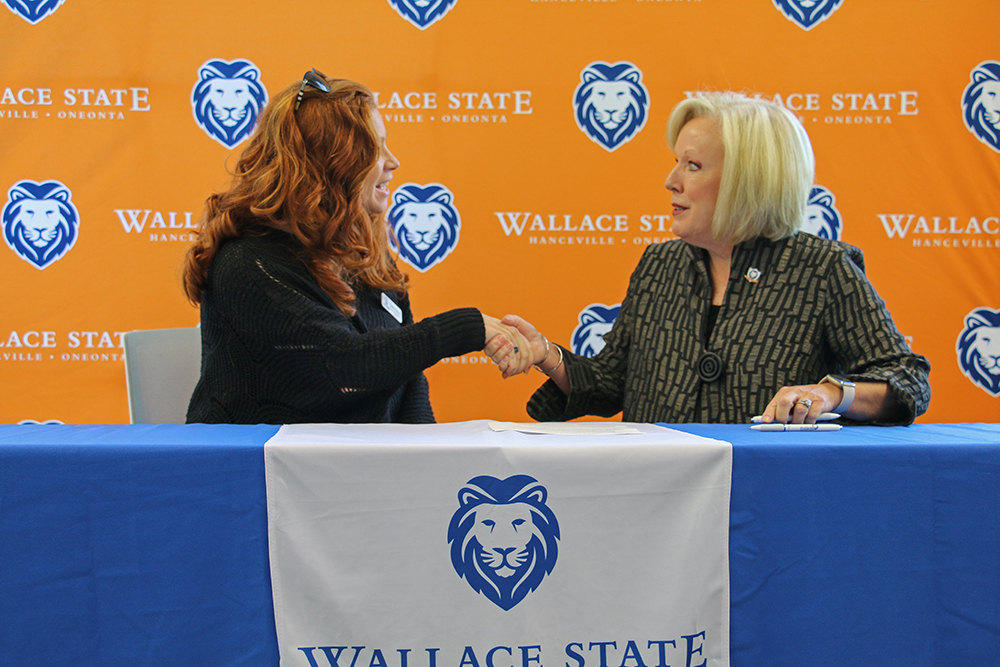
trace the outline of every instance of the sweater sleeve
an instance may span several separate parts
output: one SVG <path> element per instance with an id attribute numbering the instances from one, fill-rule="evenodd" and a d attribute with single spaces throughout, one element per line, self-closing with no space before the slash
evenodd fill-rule
<path id="1" fill-rule="evenodd" d="M 446 356 L 456 356 L 483 348 L 485 332 L 481 314 L 474 307 L 451 310 L 402 327 L 367 329 L 358 317 L 348 318 L 336 308 L 309 271 L 283 248 L 243 243 L 225 247 L 213 263 L 202 304 L 204 347 L 212 366 L 203 364 L 203 389 L 219 407 L 215 421 L 290 423 L 297 421 L 379 421 L 382 416 L 377 406 L 424 370 Z M 250 403 L 249 415 L 235 415 L 223 406 L 241 406 Z M 382 292 L 370 290 L 362 298 L 378 299 Z"/>
<path id="2" fill-rule="evenodd" d="M 319 289 L 297 275 L 284 275 L 255 263 L 248 276 L 229 273 L 229 291 L 238 295 L 235 312 L 244 314 L 234 319 L 234 326 L 243 328 L 247 338 L 254 338 L 277 358 L 293 356 L 297 349 L 321 349 L 325 358 L 327 370 L 337 386 L 356 388 L 383 388 L 395 386 L 447 356 L 456 356 L 483 348 L 485 331 L 479 311 L 472 308 L 451 310 L 397 329 L 381 329 L 360 333 Z M 246 290 L 248 284 L 255 285 L 258 289 Z"/>
<path id="3" fill-rule="evenodd" d="M 400 423 L 436 423 L 429 396 L 429 386 L 425 374 L 421 372 L 409 379 L 404 386 L 398 412 L 394 421 Z M 403 326 L 411 326 L 414 322 L 408 295 L 403 295 L 401 302 L 403 313 Z"/>

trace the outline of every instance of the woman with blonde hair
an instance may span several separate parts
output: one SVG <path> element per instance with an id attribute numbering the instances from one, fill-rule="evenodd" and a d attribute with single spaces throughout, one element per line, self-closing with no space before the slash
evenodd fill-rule
<path id="1" fill-rule="evenodd" d="M 516 325 L 532 344 L 532 361 L 551 378 L 530 399 L 527 412 L 538 421 L 565 420 L 588 414 L 609 417 L 623 411 L 623 420 L 638 422 L 748 422 L 757 415 L 765 422 L 815 423 L 822 413 L 836 412 L 851 421 L 906 425 L 927 409 L 930 396 L 928 360 L 911 351 L 864 273 L 860 249 L 800 232 L 814 178 L 814 159 L 808 136 L 799 121 L 779 104 L 730 92 L 698 94 L 677 104 L 669 119 L 666 138 L 678 161 L 664 183 L 672 198 L 672 231 L 679 239 L 649 246 L 635 270 L 619 314 L 602 350 L 592 358 L 584 358 L 552 344 L 525 320 L 512 316 L 502 321 Z M 506 364 L 498 339 L 485 348 L 504 371 Z"/>
<path id="2" fill-rule="evenodd" d="M 524 344 L 517 331 L 472 308 L 458 308 L 414 323 L 407 290 L 407 277 L 397 268 L 389 247 L 389 230 L 384 217 L 390 201 L 389 184 L 399 163 L 386 145 L 386 130 L 370 90 L 355 82 L 327 78 L 314 69 L 276 95 L 264 109 L 253 136 L 236 164 L 231 186 L 209 198 L 199 237 L 185 257 L 184 285 L 189 301 L 200 306 L 203 351 L 201 377 L 190 400 L 187 421 L 211 423 L 434 422 L 423 370 L 441 359 L 479 350 L 493 337 L 504 332 L 505 365 L 518 371 L 527 367 L 526 356 L 506 340 Z"/>

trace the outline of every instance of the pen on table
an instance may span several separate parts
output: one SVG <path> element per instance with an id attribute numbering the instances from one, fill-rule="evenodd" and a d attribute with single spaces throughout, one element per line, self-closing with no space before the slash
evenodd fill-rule
<path id="1" fill-rule="evenodd" d="M 817 417 L 817 421 L 827 421 L 839 419 L 841 415 L 837 413 L 829 412 L 824 412 Z M 756 424 L 762 423 L 763 419 L 762 415 L 758 415 L 751 418 L 751 423 Z"/>
<path id="2" fill-rule="evenodd" d="M 843 427 L 838 424 L 795 424 L 770 423 L 766 424 L 755 424 L 750 426 L 751 429 L 762 431 L 834 431 L 839 430 Z"/>

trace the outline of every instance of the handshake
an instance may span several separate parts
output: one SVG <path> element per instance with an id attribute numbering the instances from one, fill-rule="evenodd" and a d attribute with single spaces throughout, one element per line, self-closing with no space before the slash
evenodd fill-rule
<path id="1" fill-rule="evenodd" d="M 515 315 L 508 315 L 500 320 L 483 314 L 486 333 L 486 343 L 483 351 L 496 363 L 505 379 L 517 374 L 526 373 L 534 365 L 547 374 L 561 366 L 562 352 L 555 346 L 551 346 L 548 340 L 541 334 L 530 323 Z"/>

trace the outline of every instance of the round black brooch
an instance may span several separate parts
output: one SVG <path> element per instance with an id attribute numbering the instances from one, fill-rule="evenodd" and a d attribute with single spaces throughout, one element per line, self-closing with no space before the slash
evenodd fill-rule
<path id="1" fill-rule="evenodd" d="M 708 351 L 704 351 L 698 358 L 696 364 L 696 369 L 698 374 L 702 381 L 708 383 L 716 381 L 722 375 L 724 367 L 722 359 L 715 353 Z"/>

